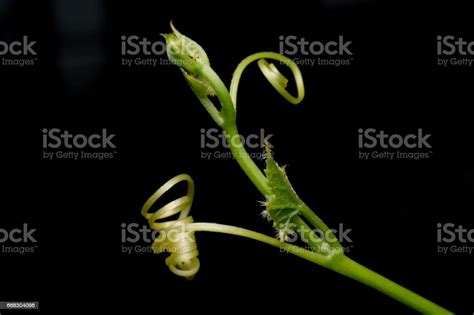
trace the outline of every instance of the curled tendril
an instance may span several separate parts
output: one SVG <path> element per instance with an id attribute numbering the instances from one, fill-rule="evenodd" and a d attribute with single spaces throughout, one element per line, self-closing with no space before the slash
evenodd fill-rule
<path id="1" fill-rule="evenodd" d="M 165 261 L 169 268 L 174 274 L 190 279 L 198 272 L 200 265 L 195 237 L 195 232 L 208 232 L 221 233 L 249 238 L 278 248 L 286 253 L 290 253 L 316 263 L 325 266 L 331 258 L 281 241 L 275 238 L 250 230 L 229 225 L 201 222 L 195 223 L 189 213 L 192 205 L 194 193 L 194 183 L 191 177 L 186 174 L 181 174 L 171 179 L 159 188 L 145 203 L 141 210 L 141 214 L 147 219 L 151 228 L 160 231 L 160 235 L 153 243 L 152 247 L 155 253 L 170 252 L 171 254 Z M 149 211 L 157 201 L 161 197 L 176 185 L 185 180 L 188 184 L 188 188 L 186 194 L 166 204 L 156 211 L 150 213 Z M 179 213 L 178 219 L 170 220 L 170 218 Z"/>
<path id="2" fill-rule="evenodd" d="M 298 66 L 289 58 L 277 53 L 271 52 L 261 52 L 249 56 L 246 58 L 239 64 L 234 72 L 230 88 L 230 95 L 235 109 L 236 111 L 238 85 L 243 72 L 249 64 L 255 61 L 258 61 L 258 65 L 261 71 L 273 87 L 289 102 L 296 105 L 301 102 L 304 97 L 305 93 L 304 85 L 302 75 Z M 297 95 L 296 97 L 290 94 L 287 90 L 288 80 L 277 68 L 273 63 L 268 63 L 265 59 L 273 59 L 289 67 L 294 77 L 297 90 Z"/>
<path id="3" fill-rule="evenodd" d="M 235 123 L 237 96 L 238 85 L 242 74 L 248 65 L 254 61 L 258 61 L 258 66 L 266 78 L 275 89 L 288 101 L 293 104 L 297 104 L 301 102 L 304 97 L 305 91 L 301 73 L 297 65 L 290 59 L 280 54 L 273 52 L 262 52 L 251 55 L 243 60 L 237 67 L 233 76 L 229 92 L 221 80 L 210 66 L 209 60 L 203 48 L 193 40 L 183 35 L 171 24 L 172 33 L 162 35 L 166 38 L 168 59 L 179 66 L 186 80 L 195 94 L 216 123 L 220 126 L 224 128 Z M 288 80 L 277 68 L 274 64 L 266 62 L 266 59 L 271 59 L 279 62 L 289 67 L 294 77 L 297 90 L 297 96 L 292 95 L 287 91 Z M 217 96 L 222 106 L 219 110 L 210 99 L 209 96 Z"/>
<path id="4" fill-rule="evenodd" d="M 171 179 L 163 185 L 147 200 L 142 208 L 141 213 L 148 221 L 151 229 L 160 231 L 160 236 L 154 241 L 152 246 L 155 253 L 169 252 L 171 254 L 165 261 L 170 270 L 175 274 L 190 279 L 196 274 L 200 266 L 197 247 L 194 232 L 188 229 L 188 225 L 193 222 L 193 218 L 189 214 L 192 205 L 194 194 L 194 183 L 191 177 L 186 174 L 181 174 Z M 152 213 L 149 213 L 150 208 L 154 205 L 157 200 L 177 184 L 186 180 L 188 185 L 186 195 L 178 198 L 168 203 Z M 176 220 L 164 220 L 180 213 Z"/>

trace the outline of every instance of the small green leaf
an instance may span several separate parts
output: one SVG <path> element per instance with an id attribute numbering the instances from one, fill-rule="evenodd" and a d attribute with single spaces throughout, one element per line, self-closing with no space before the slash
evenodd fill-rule
<path id="1" fill-rule="evenodd" d="M 287 235 L 294 232 L 291 223 L 292 218 L 299 213 L 299 209 L 303 206 L 303 203 L 295 192 L 290 183 L 283 167 L 280 167 L 274 159 L 268 143 L 266 145 L 266 165 L 265 172 L 270 190 L 270 194 L 266 194 L 266 210 L 269 220 L 273 222 L 273 226 L 277 229 L 279 238 L 284 240 Z"/>

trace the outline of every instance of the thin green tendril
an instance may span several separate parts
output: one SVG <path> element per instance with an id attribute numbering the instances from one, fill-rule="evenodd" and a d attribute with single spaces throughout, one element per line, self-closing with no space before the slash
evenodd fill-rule
<path id="1" fill-rule="evenodd" d="M 260 52 L 249 56 L 239 63 L 239 64 L 234 72 L 230 88 L 230 93 L 234 108 L 236 111 L 238 85 L 239 85 L 242 74 L 247 67 L 254 61 L 258 61 L 258 66 L 265 77 L 276 90 L 289 102 L 296 105 L 302 101 L 305 95 L 305 90 L 301 72 L 298 66 L 289 58 L 277 53 L 271 52 Z M 268 63 L 265 59 L 270 59 L 275 60 L 289 67 L 294 77 L 297 90 L 297 95 L 296 97 L 290 94 L 287 89 L 288 80 L 276 67 L 273 63 Z"/>

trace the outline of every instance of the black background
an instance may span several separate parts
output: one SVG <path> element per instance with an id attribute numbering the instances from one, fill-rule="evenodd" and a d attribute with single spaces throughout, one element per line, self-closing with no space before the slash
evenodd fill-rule
<path id="1" fill-rule="evenodd" d="M 17 2 L 2 23 L 2 33 L 14 38 L 25 34 L 38 41 L 39 65 L 22 68 L 0 68 L 2 101 L 3 206 L 0 215 L 1 227 L 15 227 L 26 222 L 38 229 L 39 249 L 34 255 L 1 255 L 0 300 L 39 300 L 44 314 L 71 308 L 86 311 L 126 310 L 131 314 L 196 310 L 221 314 L 233 311 L 392 314 L 411 314 L 408 308 L 361 284 L 267 246 L 227 235 L 198 234 L 201 268 L 195 279 L 187 282 L 168 271 L 163 256 L 121 254 L 121 222 L 145 223 L 139 212 L 144 201 L 166 180 L 186 171 L 194 178 L 197 191 L 192 213 L 196 221 L 230 224 L 273 234 L 271 227 L 258 215 L 260 195 L 235 162 L 228 159 L 207 161 L 200 158 L 200 129 L 216 127 L 188 87 L 175 66 L 125 68 L 120 65 L 120 36 L 134 34 L 157 40 L 160 33 L 168 32 L 170 19 L 184 33 L 204 46 L 215 70 L 227 84 L 237 63 L 252 52 L 278 49 L 278 35 L 290 35 L 329 40 L 341 35 L 353 42 L 354 64 L 344 67 L 301 67 L 308 95 L 298 107 L 286 104 L 253 66 L 244 75 L 239 94 L 238 126 L 243 135 L 264 129 L 271 134 L 277 160 L 288 166 L 288 174 L 299 195 L 331 226 L 341 223 L 352 230 L 353 247 L 348 256 L 457 313 L 472 313 L 472 254 L 442 255 L 436 252 L 436 223 L 451 222 L 472 228 L 474 170 L 472 164 L 472 69 L 436 67 L 436 36 L 450 34 L 474 40 L 467 7 L 421 6 L 372 2 L 336 7 L 294 2 L 280 5 L 270 4 L 219 3 L 169 4 L 158 2 L 127 2 L 105 1 L 102 32 L 77 35 L 77 45 L 92 35 L 100 40 L 105 57 L 96 78 L 79 91 L 64 84 L 58 63 L 59 32 L 51 20 L 53 3 Z M 403 134 L 421 128 L 432 135 L 433 156 L 426 160 L 390 161 L 358 160 L 357 134 L 358 128 L 376 128 Z M 80 133 L 99 132 L 103 127 L 116 134 L 117 157 L 110 161 L 42 160 L 42 128 L 61 128 Z"/>

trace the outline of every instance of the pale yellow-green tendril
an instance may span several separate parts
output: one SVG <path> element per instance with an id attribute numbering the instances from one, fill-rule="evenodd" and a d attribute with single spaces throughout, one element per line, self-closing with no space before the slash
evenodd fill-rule
<path id="1" fill-rule="evenodd" d="M 160 231 L 160 236 L 156 239 L 152 245 L 155 253 L 170 252 L 171 254 L 165 261 L 170 270 L 177 275 L 188 278 L 192 278 L 196 274 L 200 266 L 194 232 L 187 229 L 188 224 L 193 222 L 193 218 L 189 214 L 192 205 L 194 194 L 194 183 L 191 177 L 186 174 L 181 174 L 171 179 L 159 188 L 145 203 L 140 213 L 148 220 L 151 229 Z M 155 202 L 164 194 L 177 184 L 184 181 L 188 182 L 187 194 L 174 200 L 151 213 L 148 212 Z M 179 217 L 175 220 L 163 221 L 177 214 L 179 213 Z"/>
<path id="2" fill-rule="evenodd" d="M 304 85 L 302 75 L 298 66 L 289 58 L 277 53 L 271 52 L 260 52 L 249 56 L 239 63 L 239 64 L 234 72 L 230 88 L 230 95 L 236 111 L 238 85 L 243 72 L 249 64 L 258 60 L 258 66 L 266 78 L 277 91 L 289 102 L 296 105 L 303 100 L 305 93 Z M 273 63 L 268 63 L 265 59 L 273 59 L 290 68 L 295 80 L 297 91 L 297 95 L 296 97 L 290 94 L 287 90 L 288 80 L 276 67 Z"/>
<path id="3" fill-rule="evenodd" d="M 216 123 L 223 128 L 225 124 L 232 124 L 235 120 L 238 87 L 242 73 L 250 63 L 257 61 L 260 69 L 266 78 L 275 89 L 289 102 L 293 104 L 297 104 L 301 102 L 304 97 L 305 91 L 302 75 L 297 65 L 289 58 L 274 52 L 262 52 L 251 55 L 243 60 L 237 67 L 233 76 L 229 93 L 220 79 L 210 67 L 209 59 L 203 48 L 196 42 L 187 37 L 182 34 L 171 24 L 173 32 L 169 34 L 162 34 L 166 40 L 167 54 L 170 61 L 176 63 L 180 68 L 187 82 L 200 101 Z M 296 97 L 292 95 L 287 91 L 288 80 L 277 68 L 274 64 L 266 62 L 266 59 L 271 59 L 289 67 L 294 77 L 297 91 Z M 217 96 L 224 110 L 219 110 L 209 98 L 209 96 Z M 228 107 L 233 107 L 233 111 L 229 111 Z"/>
<path id="4" fill-rule="evenodd" d="M 200 266 L 196 241 L 194 233 L 200 231 L 207 232 L 222 233 L 244 237 L 259 241 L 278 248 L 286 253 L 290 253 L 321 265 L 325 267 L 331 258 L 294 245 L 289 244 L 278 240 L 274 238 L 254 231 L 238 227 L 214 223 L 194 223 L 193 219 L 189 214 L 192 204 L 194 193 L 194 183 L 191 177 L 186 174 L 181 174 L 171 179 L 159 188 L 145 203 L 141 211 L 142 215 L 148 220 L 150 227 L 154 230 L 160 231 L 159 237 L 155 239 L 152 246 L 155 253 L 169 252 L 170 256 L 165 261 L 167 265 L 174 274 L 190 279 L 198 272 Z M 168 203 L 150 214 L 149 211 L 159 198 L 176 185 L 184 181 L 188 182 L 188 187 L 186 195 L 180 197 Z M 165 221 L 165 220 L 180 213 L 177 219 Z"/>

